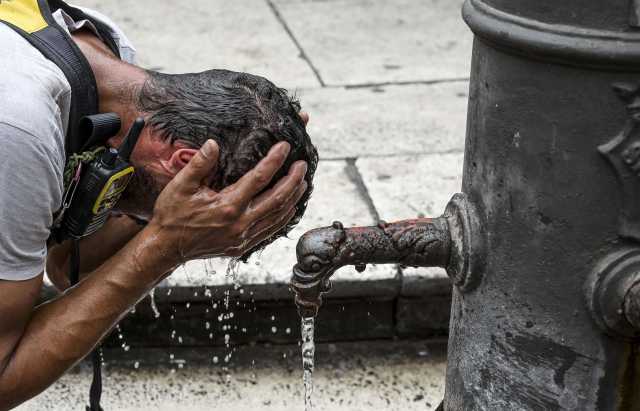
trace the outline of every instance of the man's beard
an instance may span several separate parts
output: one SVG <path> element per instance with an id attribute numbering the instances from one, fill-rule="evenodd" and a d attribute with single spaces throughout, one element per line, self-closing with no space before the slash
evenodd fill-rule
<path id="1" fill-rule="evenodd" d="M 155 203 L 162 190 L 162 188 L 150 172 L 145 167 L 137 167 L 121 198 L 118 202 L 114 211 L 148 221 L 152 216 Z"/>

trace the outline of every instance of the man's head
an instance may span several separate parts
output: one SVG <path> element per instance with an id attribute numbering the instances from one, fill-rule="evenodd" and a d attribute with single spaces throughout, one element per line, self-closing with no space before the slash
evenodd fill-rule
<path id="1" fill-rule="evenodd" d="M 312 189 L 312 181 L 318 159 L 317 152 L 306 132 L 304 123 L 299 115 L 300 104 L 263 77 L 223 70 L 212 70 L 201 73 L 173 75 L 150 72 L 146 81 L 133 98 L 137 111 L 146 118 L 147 126 L 132 156 L 132 161 L 136 168 L 136 174 L 119 205 L 120 211 L 144 218 L 150 218 L 156 198 L 167 183 L 187 164 L 198 148 L 209 139 L 216 140 L 220 150 L 219 164 L 211 182 L 212 189 L 219 190 L 235 182 L 258 163 L 278 141 L 286 141 L 291 145 L 291 150 L 286 163 L 271 182 L 273 186 L 296 160 L 303 160 L 308 163 L 307 182 L 309 188 L 298 204 L 295 217 L 282 235 L 298 221 L 304 212 Z"/>

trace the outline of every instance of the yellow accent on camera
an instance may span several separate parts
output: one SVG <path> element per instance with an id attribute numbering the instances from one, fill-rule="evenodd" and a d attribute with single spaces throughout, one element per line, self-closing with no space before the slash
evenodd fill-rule
<path id="1" fill-rule="evenodd" d="M 129 167 L 115 174 L 107 181 L 93 207 L 92 212 L 97 215 L 107 209 L 111 209 L 119 199 L 121 194 L 125 190 L 134 171 L 134 167 Z"/>
<path id="2" fill-rule="evenodd" d="M 32 34 L 49 26 L 48 25 L 42 14 L 40 7 L 37 0 L 0 0 L 0 20 L 11 24 L 30 34 Z"/>

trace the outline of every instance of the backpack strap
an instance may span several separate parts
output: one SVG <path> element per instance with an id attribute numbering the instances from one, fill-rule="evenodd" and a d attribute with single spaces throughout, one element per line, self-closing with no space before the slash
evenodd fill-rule
<path id="1" fill-rule="evenodd" d="M 80 120 L 85 116 L 97 114 L 99 105 L 97 84 L 91 67 L 83 54 L 73 40 L 62 27 L 57 24 L 52 14 L 52 10 L 62 9 L 73 18 L 90 20 L 98 30 L 106 44 L 118 55 L 117 46 L 106 25 L 88 16 L 79 9 L 69 6 L 61 0 L 0 0 L 0 20 L 13 29 L 28 41 L 46 57 L 60 68 L 70 85 L 72 93 L 69 123 L 66 133 L 66 140 L 65 149 L 67 158 L 73 153 L 81 152 L 90 143 L 94 145 L 101 142 L 86 142 L 86 136 L 81 135 L 79 129 Z"/>

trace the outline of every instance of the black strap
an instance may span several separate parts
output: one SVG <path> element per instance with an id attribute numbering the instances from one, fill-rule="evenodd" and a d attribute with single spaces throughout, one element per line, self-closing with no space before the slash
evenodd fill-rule
<path id="1" fill-rule="evenodd" d="M 79 281 L 80 258 L 79 251 L 79 240 L 71 240 L 71 253 L 69 273 L 69 278 L 71 286 L 77 285 Z"/>
<path id="2" fill-rule="evenodd" d="M 87 411 L 104 411 L 100 405 L 102 390 L 102 356 L 101 347 L 99 346 L 92 352 L 92 362 L 93 376 L 90 389 L 89 404 L 86 408 Z M 77 285 L 79 281 L 80 267 L 80 259 L 79 240 L 71 240 L 71 253 L 69 277 L 71 286 Z"/>
<path id="3" fill-rule="evenodd" d="M 103 410 L 100 404 L 102 392 L 102 350 L 100 346 L 93 351 L 92 356 L 93 377 L 92 382 L 90 388 L 90 405 L 86 407 L 86 411 L 103 411 Z"/>
<path id="4" fill-rule="evenodd" d="M 60 45 L 55 48 L 65 53 L 62 58 L 42 53 L 61 68 L 70 84 L 72 91 L 72 99 L 67 137 L 65 147 L 67 157 L 73 153 L 78 153 L 105 142 L 87 141 L 87 137 L 80 134 L 80 122 L 83 117 L 97 114 L 99 109 L 98 91 L 95 77 L 90 65 L 83 54 L 69 35 L 53 21 L 52 12 L 61 9 L 76 21 L 87 19 L 95 26 L 102 40 L 119 59 L 120 52 L 108 26 L 78 9 L 67 4 L 61 0 L 39 0 L 42 10 L 48 10 L 48 13 L 43 13 L 51 27 L 31 35 L 37 37 L 42 33 L 49 36 L 46 32 L 54 28 L 58 38 L 61 36 L 65 39 L 47 39 L 52 44 Z M 66 70 L 61 66 L 66 63 L 72 63 L 75 67 L 71 70 Z"/>
<path id="5" fill-rule="evenodd" d="M 108 27 L 99 21 L 87 15 L 79 9 L 69 6 L 61 0 L 38 0 L 41 13 L 48 26 L 31 34 L 24 31 L 8 22 L 3 22 L 20 34 L 46 57 L 60 68 L 70 85 L 72 93 L 68 127 L 66 134 L 65 150 L 67 158 L 73 153 L 78 153 L 87 149 L 86 137 L 81 135 L 79 131 L 80 120 L 86 116 L 97 114 L 99 109 L 98 92 L 95 76 L 87 59 L 64 29 L 57 24 L 52 14 L 52 10 L 62 9 L 74 19 L 86 19 L 93 23 L 106 45 L 114 52 L 116 56 L 120 57 L 117 45 Z"/>

